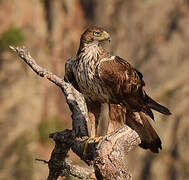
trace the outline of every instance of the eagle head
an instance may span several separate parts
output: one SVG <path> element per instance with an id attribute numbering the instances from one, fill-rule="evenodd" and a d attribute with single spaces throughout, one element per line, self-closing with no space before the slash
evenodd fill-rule
<path id="1" fill-rule="evenodd" d="M 92 27 L 87 28 L 81 36 L 81 41 L 85 43 L 99 42 L 106 41 L 106 40 L 110 41 L 110 36 L 103 28 L 94 26 L 90 26 Z"/>

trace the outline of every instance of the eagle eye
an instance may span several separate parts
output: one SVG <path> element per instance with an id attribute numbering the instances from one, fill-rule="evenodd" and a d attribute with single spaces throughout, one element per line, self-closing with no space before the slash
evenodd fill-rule
<path id="1" fill-rule="evenodd" d="M 98 31 L 92 33 L 94 34 L 92 35 L 96 36 L 100 36 L 100 32 L 96 32 Z"/>

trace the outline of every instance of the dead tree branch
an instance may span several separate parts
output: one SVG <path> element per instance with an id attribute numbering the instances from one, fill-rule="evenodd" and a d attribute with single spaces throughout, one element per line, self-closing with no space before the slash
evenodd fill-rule
<path id="1" fill-rule="evenodd" d="M 137 146 L 141 142 L 139 137 L 137 133 L 128 127 L 124 126 L 117 130 L 105 136 L 97 143 L 93 140 L 88 141 L 88 146 L 84 154 L 84 148 L 82 145 L 88 138 L 88 128 L 87 130 L 88 113 L 87 108 L 84 97 L 71 85 L 47 70 L 39 66 L 31 56 L 25 47 L 9 47 L 16 52 L 21 59 L 30 66 L 35 73 L 40 76 L 46 78 L 61 88 L 66 98 L 67 103 L 72 113 L 72 130 L 65 130 L 61 132 L 57 132 L 49 135 L 55 142 L 55 146 L 51 154 L 50 160 L 48 162 L 49 169 L 49 173 L 48 180 L 56 180 L 60 176 L 65 176 L 70 174 L 81 179 L 94 179 L 95 175 L 98 180 L 106 179 L 110 180 L 117 179 L 123 180 L 131 179 L 131 176 L 128 171 L 126 165 L 124 158 L 127 153 L 135 146 Z M 83 160 L 88 164 L 93 165 L 94 169 L 82 168 L 78 166 L 71 165 L 71 163 L 66 160 L 67 154 L 70 149 L 71 149 Z M 72 62 L 73 58 L 69 60 Z"/>

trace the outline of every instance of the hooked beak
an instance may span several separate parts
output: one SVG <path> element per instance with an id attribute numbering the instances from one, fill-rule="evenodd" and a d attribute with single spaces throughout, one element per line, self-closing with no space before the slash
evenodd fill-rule
<path id="1" fill-rule="evenodd" d="M 111 42 L 111 38 L 109 34 L 105 31 L 103 31 L 103 37 L 104 37 L 103 41 L 108 40 L 110 42 Z"/>

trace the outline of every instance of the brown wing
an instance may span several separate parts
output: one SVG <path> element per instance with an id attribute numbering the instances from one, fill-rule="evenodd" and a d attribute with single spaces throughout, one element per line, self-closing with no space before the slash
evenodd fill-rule
<path id="1" fill-rule="evenodd" d="M 102 82 L 103 82 L 104 86 L 106 86 L 111 96 L 112 102 L 114 103 L 118 103 L 129 104 L 133 109 L 138 110 L 140 111 L 144 102 L 143 102 L 145 98 L 145 93 L 143 89 L 143 87 L 145 84 L 143 80 L 143 76 L 140 72 L 135 69 L 126 61 L 117 56 L 101 62 L 98 68 L 98 75 Z"/>
<path id="2" fill-rule="evenodd" d="M 150 120 L 147 115 L 146 115 L 142 112 L 133 112 L 127 111 L 126 116 L 126 124 L 130 127 L 137 132 L 141 140 L 140 148 L 141 147 L 145 149 L 150 149 L 152 152 L 157 153 L 159 152 L 159 149 L 162 149 L 161 142 L 161 141 L 158 135 L 155 130 L 152 126 L 150 122 Z"/>
<path id="3" fill-rule="evenodd" d="M 118 127 L 124 124 L 128 125 L 131 128 L 137 132 L 141 140 L 140 148 L 141 147 L 145 149 L 150 149 L 152 152 L 157 153 L 159 152 L 159 149 L 162 149 L 161 142 L 160 138 L 159 137 L 152 125 L 151 125 L 149 117 L 142 112 L 134 112 L 130 111 L 123 106 L 124 105 L 120 106 L 111 104 L 110 107 L 110 122 L 109 126 L 113 128 L 111 129 L 109 128 L 110 132 L 114 130 Z"/>

